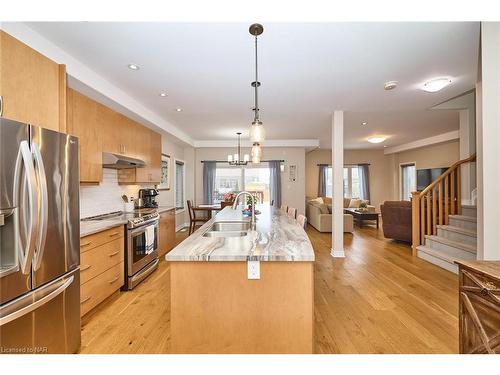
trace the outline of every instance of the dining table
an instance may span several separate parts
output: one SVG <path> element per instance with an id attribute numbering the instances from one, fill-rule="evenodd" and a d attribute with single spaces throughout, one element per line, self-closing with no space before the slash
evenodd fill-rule
<path id="1" fill-rule="evenodd" d="M 207 212 L 208 219 L 211 219 L 212 217 L 212 212 L 216 211 L 220 211 L 222 209 L 220 204 L 201 204 L 199 205 L 193 206 L 193 210 L 196 211 Z"/>

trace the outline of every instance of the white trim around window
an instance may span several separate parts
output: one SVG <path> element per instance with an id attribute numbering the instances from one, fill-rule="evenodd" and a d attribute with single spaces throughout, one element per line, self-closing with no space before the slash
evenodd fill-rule
<path id="1" fill-rule="evenodd" d="M 173 176 L 174 174 L 174 204 L 176 208 L 176 214 L 184 212 L 186 208 L 186 188 L 185 184 L 186 176 L 186 164 L 184 160 L 174 158 L 174 171 Z M 177 180 L 178 176 L 177 169 L 182 164 L 182 196 L 180 197 L 181 203 L 178 207 L 178 187 Z"/>

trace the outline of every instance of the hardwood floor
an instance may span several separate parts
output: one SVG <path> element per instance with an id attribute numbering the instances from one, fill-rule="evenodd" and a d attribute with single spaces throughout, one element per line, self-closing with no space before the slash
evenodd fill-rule
<path id="1" fill-rule="evenodd" d="M 417 258 L 412 258 L 410 246 L 385 239 L 380 231 L 372 227 L 356 228 L 354 234 L 345 234 L 346 259 L 331 258 L 331 233 L 319 233 L 310 226 L 307 231 L 316 252 L 315 273 L 315 353 L 458 353 L 458 276 Z M 157 271 L 132 291 L 117 293 L 82 321 L 82 342 L 81 353 L 169 353 L 170 321 L 169 267 L 167 262 L 161 261 Z M 187 231 L 177 233 L 177 242 L 182 241 L 187 235 Z"/>

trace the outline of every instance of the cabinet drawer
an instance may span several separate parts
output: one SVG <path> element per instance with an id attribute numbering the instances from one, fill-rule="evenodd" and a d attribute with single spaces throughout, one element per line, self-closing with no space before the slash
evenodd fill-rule
<path id="1" fill-rule="evenodd" d="M 81 316 L 85 315 L 88 312 L 95 307 L 101 302 L 111 295 L 124 284 L 124 263 L 122 262 L 93 278 L 80 286 L 80 298 Z"/>
<path id="2" fill-rule="evenodd" d="M 81 271 L 81 282 L 82 284 L 97 276 L 112 267 L 124 261 L 124 238 L 119 238 L 83 253 L 81 255 L 80 267 Z"/>
<path id="3" fill-rule="evenodd" d="M 86 236 L 80 239 L 80 249 L 81 253 L 85 252 L 89 250 L 116 239 L 124 237 L 124 228 L 123 224 L 118 226 L 92 235 Z"/>

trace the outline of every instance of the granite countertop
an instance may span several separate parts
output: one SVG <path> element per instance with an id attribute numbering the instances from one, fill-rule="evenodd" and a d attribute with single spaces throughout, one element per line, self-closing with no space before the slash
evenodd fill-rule
<path id="1" fill-rule="evenodd" d="M 121 225 L 125 225 L 127 223 L 127 219 L 116 218 L 107 220 L 102 220 L 80 221 L 80 238 L 97 233 L 101 232 L 108 229 Z"/>
<path id="2" fill-rule="evenodd" d="M 123 218 L 111 218 L 113 219 L 101 220 L 80 221 L 80 238 L 90 235 L 121 225 L 127 224 L 127 219 Z M 171 210 L 176 208 L 171 206 L 160 206 L 156 209 L 159 214 Z M 143 210 L 152 211 L 149 207 L 148 209 L 138 209 L 134 211 L 139 213 Z"/>
<path id="3" fill-rule="evenodd" d="M 230 207 L 226 207 L 185 240 L 167 254 L 165 260 L 170 261 L 246 261 L 250 260 L 265 261 L 314 261 L 315 257 L 312 245 L 305 231 L 295 220 L 290 218 L 280 210 L 266 205 L 260 205 L 256 208 L 262 212 L 257 218 L 256 230 L 250 230 L 247 236 L 225 238 L 203 237 L 203 235 L 214 222 L 220 222 L 250 220 L 249 218 L 244 218 L 240 209 L 234 210 Z"/>

